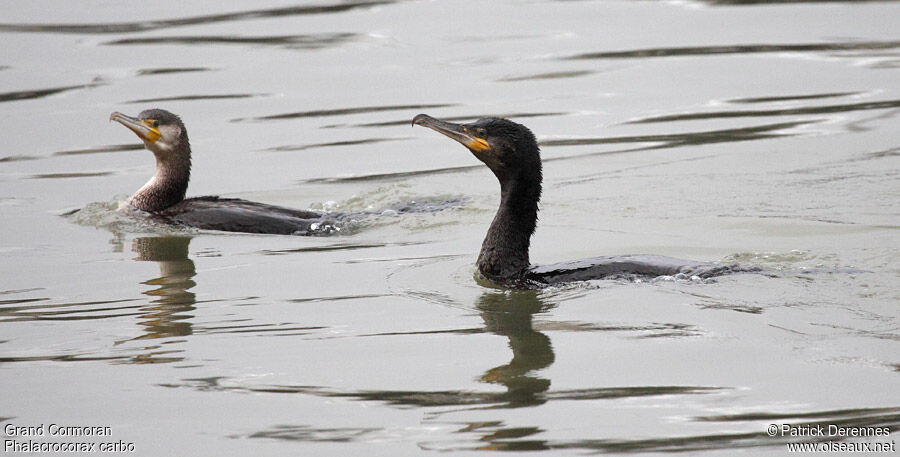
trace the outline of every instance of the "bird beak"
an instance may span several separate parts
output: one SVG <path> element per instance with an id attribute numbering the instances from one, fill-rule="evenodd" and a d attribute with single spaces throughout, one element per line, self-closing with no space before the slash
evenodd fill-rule
<path id="1" fill-rule="evenodd" d="M 490 144 L 484 139 L 474 136 L 466 126 L 436 119 L 425 114 L 420 114 L 415 116 L 412 122 L 413 126 L 418 125 L 429 128 L 457 141 L 475 153 L 489 151 L 491 148 Z"/>
<path id="2" fill-rule="evenodd" d="M 113 112 L 110 116 L 109 120 L 118 122 L 133 131 L 141 139 L 150 143 L 154 143 L 160 139 L 162 135 L 160 131 L 149 123 L 150 121 L 134 118 L 118 112 Z"/>

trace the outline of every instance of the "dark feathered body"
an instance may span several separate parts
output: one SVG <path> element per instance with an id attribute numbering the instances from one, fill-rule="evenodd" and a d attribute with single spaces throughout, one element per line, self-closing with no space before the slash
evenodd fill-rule
<path id="1" fill-rule="evenodd" d="M 528 268 L 530 264 L 529 257 L 530 239 L 536 228 L 538 205 L 541 194 L 542 168 L 538 147 L 534 135 L 526 128 L 502 119 L 491 118 L 480 121 L 481 128 L 490 129 L 491 133 L 505 140 L 504 144 L 511 149 L 533 151 L 533 154 L 500 156 L 494 161 L 492 169 L 500 182 L 501 199 L 499 207 L 484 239 L 477 263 L 479 270 L 486 276 L 496 278 L 513 277 Z"/>
<path id="2" fill-rule="evenodd" d="M 152 213 L 169 222 L 201 229 L 235 232 L 272 234 L 291 234 L 304 235 L 316 232 L 316 226 L 332 221 L 341 215 L 326 216 L 319 212 L 298 210 L 238 199 L 222 198 L 215 196 L 188 198 L 163 210 Z"/>
<path id="3" fill-rule="evenodd" d="M 624 255 L 589 258 L 574 261 L 529 267 L 522 276 L 523 279 L 544 284 L 554 284 L 567 282 L 609 278 L 626 279 L 667 276 L 704 279 L 738 271 L 745 271 L 734 265 L 728 266 L 655 255 Z"/>
<path id="4" fill-rule="evenodd" d="M 132 207 L 150 214 L 166 222 L 203 229 L 235 232 L 281 234 L 326 234 L 328 230 L 314 230 L 316 226 L 334 220 L 342 215 L 327 215 L 312 211 L 297 210 L 239 199 L 223 198 L 213 196 L 185 199 L 191 172 L 191 150 L 187 131 L 180 117 L 165 110 L 151 109 L 141 112 L 135 119 L 115 112 L 111 117 L 136 133 L 156 158 L 156 170 L 152 178 L 127 201 Z"/>
<path id="5" fill-rule="evenodd" d="M 671 276 L 680 275 L 705 278 L 737 271 L 755 271 L 742 269 L 736 266 L 726 266 L 660 256 L 636 255 L 592 258 L 543 266 L 531 266 L 529 258 L 530 239 L 536 228 L 538 205 L 541 195 L 542 170 L 539 147 L 532 132 L 524 126 L 505 119 L 487 118 L 468 124 L 453 124 L 421 114 L 414 118 L 413 124 L 423 125 L 460 142 L 491 169 L 500 183 L 501 196 L 499 207 L 485 237 L 477 262 L 478 272 L 490 281 L 513 287 L 531 288 L 566 282 L 596 279 Z"/>

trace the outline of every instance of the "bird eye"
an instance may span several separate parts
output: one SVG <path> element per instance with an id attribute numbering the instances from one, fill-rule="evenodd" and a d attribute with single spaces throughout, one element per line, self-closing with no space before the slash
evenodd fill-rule
<path id="1" fill-rule="evenodd" d="M 157 128 L 159 127 L 159 121 L 157 120 L 153 120 L 151 123 L 152 127 Z"/>
<path id="2" fill-rule="evenodd" d="M 477 128 L 475 131 L 476 138 L 477 137 L 483 139 L 487 137 L 486 130 L 483 128 Z"/>

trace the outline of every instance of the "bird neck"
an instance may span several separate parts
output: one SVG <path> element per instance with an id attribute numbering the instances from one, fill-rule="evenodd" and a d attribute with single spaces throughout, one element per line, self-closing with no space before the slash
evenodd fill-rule
<path id="1" fill-rule="evenodd" d="M 501 180 L 501 203 L 484 240 L 477 264 L 480 273 L 490 279 L 514 279 L 520 277 L 530 265 L 529 258 L 530 239 L 536 227 L 538 205 L 541 189 L 540 181 L 533 182 L 520 176 L 514 178 Z"/>
<path id="2" fill-rule="evenodd" d="M 189 181 L 191 164 L 190 151 L 186 153 L 169 154 L 164 158 L 156 155 L 156 171 L 151 179 L 129 199 L 129 204 L 138 209 L 149 212 L 161 211 L 182 201 L 186 193 Z"/>

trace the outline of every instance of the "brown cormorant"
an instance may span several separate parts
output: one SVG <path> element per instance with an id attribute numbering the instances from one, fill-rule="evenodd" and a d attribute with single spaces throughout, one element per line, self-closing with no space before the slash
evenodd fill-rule
<path id="1" fill-rule="evenodd" d="M 590 258 L 576 261 L 533 267 L 529 261 L 530 239 L 536 227 L 538 204 L 541 195 L 542 167 L 539 148 L 535 137 L 527 127 L 504 118 L 484 118 L 468 124 L 458 124 L 439 120 L 424 114 L 418 114 L 412 124 L 427 127 L 459 142 L 467 148 L 494 173 L 500 183 L 501 197 L 499 208 L 484 240 L 477 262 L 479 274 L 492 282 L 514 287 L 528 288 L 564 282 L 596 279 L 671 276 L 705 278 L 736 271 L 747 271 L 735 266 L 726 266 L 653 255 L 632 255 Z"/>
<path id="2" fill-rule="evenodd" d="M 337 215 L 280 207 L 239 199 L 208 196 L 185 199 L 191 171 L 191 149 L 186 128 L 179 116 L 161 109 L 144 110 L 135 118 L 116 112 L 110 114 L 110 120 L 118 122 L 130 129 L 144 142 L 146 148 L 154 154 L 156 159 L 156 172 L 147 183 L 128 199 L 128 204 L 135 209 L 148 213 L 167 222 L 203 229 L 236 232 L 278 234 L 324 234 L 334 227 L 333 220 Z"/>

